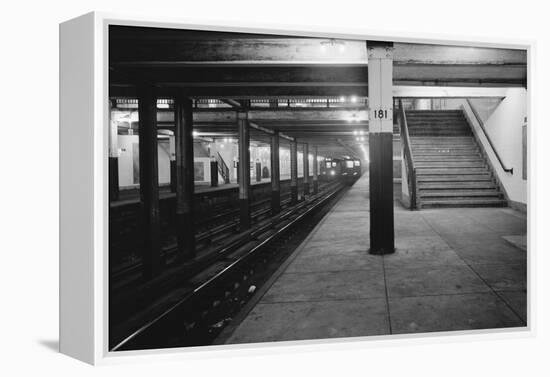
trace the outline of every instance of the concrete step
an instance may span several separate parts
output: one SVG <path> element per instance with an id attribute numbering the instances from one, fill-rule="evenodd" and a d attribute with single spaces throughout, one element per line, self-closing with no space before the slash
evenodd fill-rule
<path id="1" fill-rule="evenodd" d="M 419 191 L 426 190 L 464 190 L 473 189 L 478 190 L 493 189 L 497 189 L 496 184 L 491 180 L 486 180 L 482 181 L 451 181 L 429 182 L 419 182 L 417 186 Z"/>
<path id="2" fill-rule="evenodd" d="M 409 133 L 414 131 L 417 130 L 450 130 L 448 131 L 455 130 L 459 130 L 470 131 L 470 128 L 463 125 L 451 125 L 441 124 L 440 122 L 437 124 L 429 124 L 421 123 L 408 125 L 408 127 Z"/>
<path id="3" fill-rule="evenodd" d="M 503 197 L 501 192 L 495 189 L 487 189 L 483 190 L 435 190 L 419 191 L 419 197 L 423 199 L 426 198 L 467 198 L 476 197 L 499 198 Z"/>
<path id="4" fill-rule="evenodd" d="M 417 120 L 411 120 L 407 122 L 409 128 L 426 126 L 427 127 L 443 127 L 454 128 L 452 127 L 461 128 L 469 128 L 467 124 L 465 124 L 463 120 L 427 120 L 429 121 L 419 119 Z"/>
<path id="5" fill-rule="evenodd" d="M 464 136 L 469 136 L 473 134 L 469 131 L 465 131 L 437 130 L 409 130 L 409 136 Z"/>
<path id="6" fill-rule="evenodd" d="M 468 126 L 464 124 L 447 124 L 440 122 L 435 122 L 433 123 L 414 123 L 408 124 L 408 128 L 409 132 L 418 129 L 425 129 L 430 130 L 437 129 L 460 130 L 471 130 Z"/>
<path id="7" fill-rule="evenodd" d="M 430 154 L 414 155 L 413 159 L 416 162 L 440 161 L 470 161 L 470 160 L 474 161 L 479 158 L 481 158 L 479 154 L 465 154 L 461 155 L 451 154 L 440 153 L 438 154 Z"/>
<path id="8" fill-rule="evenodd" d="M 489 174 L 487 168 L 454 168 L 456 169 L 450 168 L 416 168 L 417 176 L 426 175 L 437 175 L 441 176 L 458 175 L 478 175 L 478 174 L 482 175 Z"/>
<path id="9" fill-rule="evenodd" d="M 415 127 L 408 127 L 409 135 L 414 135 L 420 133 L 429 132 L 433 132 L 434 137 L 435 136 L 443 132 L 447 132 L 450 134 L 458 133 L 459 132 L 470 133 L 472 130 L 461 127 L 448 127 L 434 126 L 432 127 L 423 125 L 419 125 Z"/>
<path id="10" fill-rule="evenodd" d="M 463 116 L 463 112 L 460 110 L 406 110 L 405 113 L 406 116 L 415 116 L 428 117 L 433 116 L 437 117 L 450 116 Z"/>
<path id="11" fill-rule="evenodd" d="M 467 144 L 465 143 L 461 144 L 441 143 L 435 143 L 431 144 L 425 143 L 427 144 L 415 144 L 411 145 L 413 151 L 427 149 L 445 150 L 450 149 L 476 149 L 478 148 L 476 144 L 471 143 Z"/>
<path id="12" fill-rule="evenodd" d="M 448 163 L 457 162 L 486 162 L 480 155 L 466 155 L 460 156 L 448 155 L 441 153 L 439 154 L 435 154 L 424 156 L 414 156 L 414 162 L 422 163 L 423 162 L 450 162 Z"/>
<path id="13" fill-rule="evenodd" d="M 467 123 L 465 123 L 465 118 L 461 116 L 443 117 L 433 117 L 411 116 L 407 116 L 407 124 L 426 123 L 438 124 L 441 123 L 453 123 L 465 125 L 467 126 Z"/>
<path id="14" fill-rule="evenodd" d="M 421 140 L 413 140 L 411 141 L 411 145 L 415 146 L 430 145 L 476 145 L 476 143 L 470 138 L 464 140 L 456 138 L 454 138 L 458 140 L 450 140 L 442 138 L 438 139 L 440 140 L 433 138 L 435 139 Z"/>
<path id="15" fill-rule="evenodd" d="M 430 118 L 422 117 L 407 117 L 407 126 L 418 124 L 435 124 L 433 125 L 442 124 L 454 124 L 463 126 L 468 127 L 468 123 L 466 123 L 464 117 L 459 117 L 447 118 L 449 117 L 442 118 L 438 118 L 434 117 Z"/>
<path id="16" fill-rule="evenodd" d="M 407 125 L 416 124 L 420 124 L 424 123 L 437 124 L 447 123 L 460 125 L 463 126 L 468 124 L 464 122 L 464 117 L 411 117 L 407 117 Z"/>
<path id="17" fill-rule="evenodd" d="M 415 161 L 415 167 L 423 169 L 430 168 L 443 168 L 447 169 L 466 168 L 486 168 L 487 166 L 485 162 L 481 161 L 459 161 L 453 162 L 445 161 L 441 162 L 431 161 L 427 162 L 423 161 Z"/>
<path id="18" fill-rule="evenodd" d="M 420 202 L 420 208 L 435 208 L 468 207 L 507 207 L 507 202 L 503 199 L 474 198 L 470 198 L 466 199 L 457 199 L 435 200 L 424 200 Z"/>
<path id="19" fill-rule="evenodd" d="M 457 155 L 464 155 L 480 153 L 478 147 L 473 145 L 471 146 L 467 146 L 441 147 L 435 146 L 431 147 L 413 148 L 412 150 L 413 156 L 420 156 L 424 155 L 428 156 L 441 155 L 445 155 L 450 156 L 454 154 Z"/>
<path id="20" fill-rule="evenodd" d="M 473 158 L 481 156 L 477 150 L 465 151 L 460 151 L 438 150 L 433 151 L 425 151 L 421 153 L 413 153 L 413 157 L 416 162 L 417 158 L 422 159 L 437 160 L 443 157 L 447 157 L 450 159 L 454 157 L 468 157 Z"/>
<path id="21" fill-rule="evenodd" d="M 460 175 L 443 175 L 445 174 L 437 175 L 417 175 L 417 182 L 419 186 L 425 183 L 439 183 L 474 182 L 489 182 L 494 183 L 493 177 L 488 173 L 483 174 L 478 174 L 466 175 L 468 174 Z"/>
<path id="22" fill-rule="evenodd" d="M 408 128 L 409 134 L 412 137 L 416 137 L 415 134 L 422 132 L 433 132 L 433 137 L 442 137 L 436 133 L 447 132 L 451 133 L 464 132 L 470 132 L 472 130 L 461 127 L 451 127 L 433 126 L 433 127 L 422 125 L 417 126 Z M 430 135 L 426 135 L 426 137 L 430 137 Z M 454 137 L 451 134 L 450 137 Z M 471 136 L 470 134 L 465 136 Z"/>
<path id="23" fill-rule="evenodd" d="M 447 131 L 449 130 L 441 131 L 426 130 L 424 131 L 409 131 L 409 135 L 416 136 L 431 136 L 435 135 L 444 136 L 466 136 L 471 135 L 471 133 L 466 131 Z"/>
<path id="24" fill-rule="evenodd" d="M 409 128 L 409 135 L 413 137 L 422 136 L 451 136 L 449 137 L 456 136 L 471 136 L 471 131 L 467 129 L 441 128 L 434 128 L 420 127 L 418 128 Z"/>
<path id="25" fill-rule="evenodd" d="M 412 143 L 411 146 L 413 150 L 426 148 L 430 149 L 434 149 L 457 148 L 461 149 L 470 148 L 478 148 L 477 144 L 472 142 L 464 142 L 460 141 L 455 143 L 443 141 L 443 142 L 434 141 L 431 143 Z"/>
<path id="26" fill-rule="evenodd" d="M 412 143 L 419 142 L 419 143 L 426 142 L 431 142 L 435 141 L 442 142 L 455 142 L 464 141 L 473 142 L 474 140 L 471 136 L 453 137 L 431 137 L 427 136 L 423 137 L 412 137 L 411 135 L 411 141 Z"/>

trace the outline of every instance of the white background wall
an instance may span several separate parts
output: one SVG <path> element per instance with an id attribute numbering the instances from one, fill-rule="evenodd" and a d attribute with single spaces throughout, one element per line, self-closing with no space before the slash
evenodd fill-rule
<path id="1" fill-rule="evenodd" d="M 141 0 L 93 0 L 48 2 L 21 0 L 3 3 L 2 48 L 2 103 L 10 105 L 4 113 L 0 153 L 4 183 L 1 187 L 2 207 L 2 271 L 0 275 L 2 291 L 2 341 L 0 347 L 3 356 L 0 371 L 5 376 L 54 374 L 58 376 L 156 376 L 165 375 L 238 376 L 257 375 L 278 377 L 295 375 L 338 376 L 368 375 L 373 376 L 541 376 L 549 374 L 548 351 L 550 347 L 550 275 L 546 271 L 550 262 L 548 251 L 550 245 L 546 232 L 550 202 L 550 197 L 544 193 L 550 185 L 550 172 L 546 165 L 550 135 L 547 125 L 550 42 L 545 2 L 527 0 L 511 5 L 498 1 L 461 0 L 448 6 L 440 1 L 415 1 L 397 0 L 390 2 L 341 1 L 322 6 L 316 1 L 281 0 L 276 3 L 214 0 L 204 1 L 158 0 L 154 2 Z M 533 268 L 537 302 L 537 338 L 495 338 L 473 341 L 463 337 L 452 337 L 452 341 L 442 342 L 440 337 L 425 337 L 421 340 L 410 339 L 397 345 L 385 341 L 349 342 L 339 346 L 331 345 L 251 349 L 239 355 L 218 351 L 215 358 L 196 352 L 181 361 L 160 362 L 112 367 L 93 368 L 52 351 L 56 346 L 58 327 L 58 221 L 58 95 L 58 23 L 93 9 L 188 18 L 205 23 L 210 20 L 227 20 L 267 27 L 271 25 L 320 25 L 326 28 L 396 31 L 410 37 L 418 33 L 433 37 L 475 39 L 481 36 L 500 40 L 505 37 L 537 38 L 536 79 L 532 83 L 537 110 L 530 127 L 536 147 L 534 178 L 538 193 L 532 213 L 531 231 L 536 231 L 533 244 L 537 246 Z M 21 150 L 22 123 L 20 114 L 29 114 L 25 123 L 25 144 L 27 153 Z M 32 121 L 32 114 L 40 114 L 39 120 Z"/>
<path id="2" fill-rule="evenodd" d="M 522 146 L 522 129 L 527 112 L 526 90 L 522 88 L 509 88 L 505 97 L 483 124 L 494 146 L 506 168 L 514 168 L 513 174 L 504 171 L 480 126 L 470 107 L 463 101 L 465 113 L 478 136 L 479 140 L 483 146 L 492 165 L 510 200 L 523 204 L 527 204 L 527 181 L 522 178 L 523 151 Z"/>
<path id="3" fill-rule="evenodd" d="M 485 122 L 485 128 L 491 139 L 502 160 L 507 167 L 513 167 L 514 171 L 513 174 L 501 172 L 500 165 L 495 166 L 501 180 L 508 194 L 510 199 L 517 202 L 526 203 L 527 199 L 527 181 L 522 179 L 522 126 L 525 124 L 524 119 L 527 115 L 526 96 L 526 90 L 522 88 L 512 88 L 507 91 L 506 97 Z"/>

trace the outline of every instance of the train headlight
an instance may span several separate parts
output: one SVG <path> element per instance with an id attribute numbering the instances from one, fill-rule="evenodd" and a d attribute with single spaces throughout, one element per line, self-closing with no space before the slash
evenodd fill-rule
<path id="1" fill-rule="evenodd" d="M 335 175 L 335 171 L 333 169 L 330 173 L 330 175 Z"/>

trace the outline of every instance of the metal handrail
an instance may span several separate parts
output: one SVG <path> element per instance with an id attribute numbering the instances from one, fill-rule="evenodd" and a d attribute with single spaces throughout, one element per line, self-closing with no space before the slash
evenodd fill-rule
<path id="1" fill-rule="evenodd" d="M 414 159 L 412 153 L 411 145 L 406 116 L 402 101 L 400 98 L 399 102 L 400 120 L 400 131 L 403 141 L 405 156 L 405 164 L 407 175 L 410 199 L 410 209 L 412 210 L 417 208 L 416 175 L 416 168 L 414 163 Z"/>
<path id="2" fill-rule="evenodd" d="M 216 159 L 218 163 L 218 169 L 224 179 L 225 183 L 229 183 L 229 168 L 225 162 L 223 158 L 219 152 L 217 152 L 217 156 Z"/>
<path id="3" fill-rule="evenodd" d="M 513 167 L 511 168 L 507 168 L 502 160 L 489 135 L 485 128 L 484 123 L 479 114 L 473 105 L 470 99 L 466 99 L 467 102 L 483 132 L 499 162 L 501 166 L 504 171 L 512 174 L 513 176 Z"/>

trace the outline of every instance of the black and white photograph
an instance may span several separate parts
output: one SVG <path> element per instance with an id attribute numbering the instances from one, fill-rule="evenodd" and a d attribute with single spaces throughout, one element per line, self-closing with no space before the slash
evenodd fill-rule
<path id="1" fill-rule="evenodd" d="M 177 348 L 341 339 L 528 329 L 528 311 L 528 164 L 529 142 L 528 50 L 502 45 L 422 43 L 400 39 L 330 37 L 305 33 L 251 33 L 217 30 L 149 27 L 110 23 L 108 29 L 108 121 L 103 125 L 108 138 L 108 351 L 115 352 Z"/>
<path id="2" fill-rule="evenodd" d="M 204 377 L 368 376 L 381 377 L 508 377 L 549 375 L 550 323 L 548 228 L 550 173 L 548 168 L 550 53 L 547 13 L 542 2 L 395 0 L 391 2 L 355 0 L 332 2 L 281 0 L 274 2 L 251 0 L 83 0 L 23 1 L 3 3 L 1 78 L 2 242 L 0 376 L 141 377 L 197 376 Z"/>

